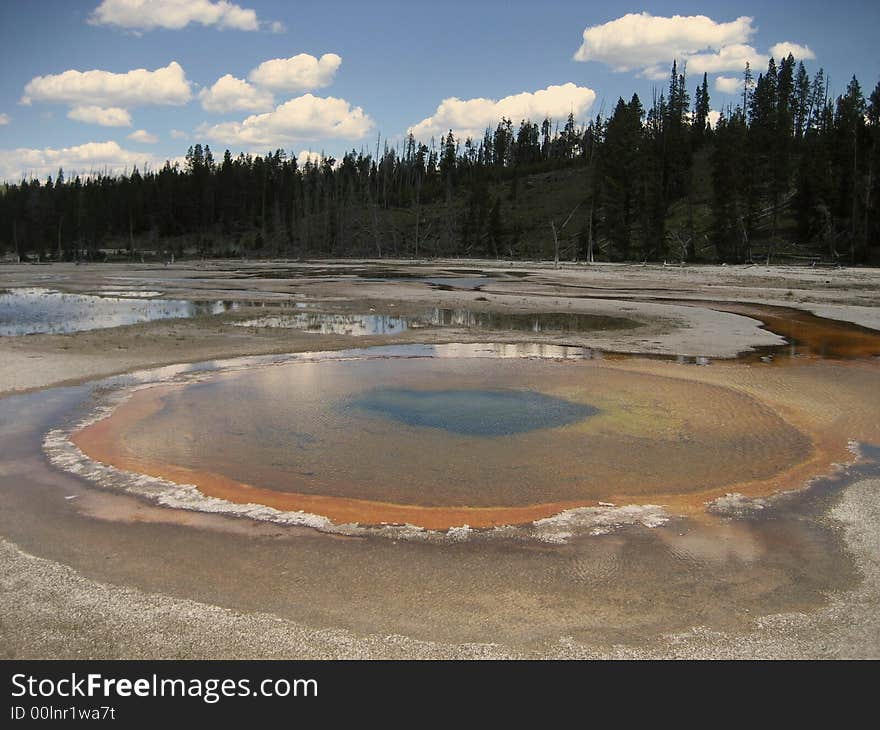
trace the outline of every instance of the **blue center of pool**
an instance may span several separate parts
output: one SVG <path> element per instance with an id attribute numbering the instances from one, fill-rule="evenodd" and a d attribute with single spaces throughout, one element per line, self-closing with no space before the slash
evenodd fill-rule
<path id="1" fill-rule="evenodd" d="M 356 408 L 412 426 L 442 429 L 453 433 L 470 436 L 504 436 L 529 432 L 534 430 L 564 426 L 595 415 L 599 410 L 591 405 L 577 403 L 532 391 L 504 390 L 418 390 L 390 388 L 370 391 L 353 399 L 350 404 Z"/>

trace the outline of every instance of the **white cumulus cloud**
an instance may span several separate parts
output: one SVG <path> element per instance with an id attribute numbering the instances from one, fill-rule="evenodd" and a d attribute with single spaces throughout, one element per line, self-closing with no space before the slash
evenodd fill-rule
<path id="1" fill-rule="evenodd" d="M 359 107 L 352 107 L 347 100 L 331 97 L 317 97 L 311 94 L 306 94 L 283 103 L 270 112 L 250 116 L 240 122 L 227 122 L 214 125 L 203 124 L 197 132 L 216 142 L 250 148 L 270 148 L 282 146 L 298 141 L 335 137 L 352 139 L 363 137 L 373 125 L 372 119 Z"/>
<path id="2" fill-rule="evenodd" d="M 714 81 L 714 88 L 721 93 L 730 94 L 737 94 L 741 92 L 743 87 L 743 77 L 737 77 L 717 76 Z"/>
<path id="3" fill-rule="evenodd" d="M 102 70 L 79 71 L 70 69 L 60 74 L 34 77 L 26 86 L 20 103 L 28 105 L 35 101 L 42 102 L 68 103 L 74 106 L 125 107 L 148 105 L 182 105 L 192 98 L 191 88 L 183 69 L 175 60 L 165 67 L 154 70 L 136 69 L 121 74 Z"/>
<path id="4" fill-rule="evenodd" d="M 104 107 L 88 105 L 80 105 L 71 108 L 67 115 L 68 118 L 77 121 L 109 127 L 124 127 L 131 126 L 132 122 L 130 113 L 125 109 L 118 107 Z"/>
<path id="5" fill-rule="evenodd" d="M 272 93 L 262 89 L 258 89 L 248 83 L 227 73 L 218 79 L 211 87 L 202 89 L 199 95 L 202 107 L 207 111 L 218 113 L 226 113 L 232 111 L 246 111 L 259 112 L 271 110 L 274 105 L 274 99 Z"/>
<path id="6" fill-rule="evenodd" d="M 742 71 L 748 61 L 753 70 L 759 72 L 765 67 L 769 60 L 767 56 L 758 52 L 752 46 L 745 44 L 734 44 L 720 48 L 717 52 L 711 52 L 695 54 L 686 58 L 688 72 L 696 74 L 709 73 L 715 73 L 727 71 Z"/>
<path id="7" fill-rule="evenodd" d="M 684 59 L 692 55 L 712 49 L 717 50 L 729 45 L 745 43 L 755 32 L 752 17 L 742 16 L 730 22 L 718 22 L 704 15 L 662 17 L 643 12 L 627 14 L 605 24 L 587 27 L 583 32 L 583 42 L 574 55 L 574 59 L 580 61 L 600 61 L 619 71 L 650 71 L 659 64 L 668 65 L 675 59 Z"/>
<path id="8" fill-rule="evenodd" d="M 170 129 L 170 136 L 174 139 L 187 139 L 189 135 L 185 132 L 177 129 Z"/>
<path id="9" fill-rule="evenodd" d="M 694 74 L 742 71 L 747 61 L 753 69 L 762 69 L 768 62 L 769 56 L 758 51 L 748 42 L 756 32 L 753 18 L 744 15 L 727 22 L 718 22 L 704 15 L 684 16 L 654 16 L 647 12 L 629 14 L 600 25 L 588 26 L 583 33 L 583 42 L 574 55 L 575 60 L 601 62 L 620 72 L 634 71 L 646 78 L 660 80 L 668 77 L 672 62 L 686 63 L 688 72 Z M 807 46 L 785 41 L 772 46 L 769 53 L 777 58 L 786 57 L 790 51 L 797 58 L 816 58 Z"/>
<path id="10" fill-rule="evenodd" d="M 409 131 L 417 138 L 423 140 L 444 135 L 451 129 L 459 137 L 482 138 L 485 129 L 493 127 L 504 117 L 512 120 L 515 124 L 523 120 L 538 122 L 547 117 L 562 121 L 572 112 L 576 119 L 581 119 L 594 103 L 597 94 L 591 89 L 570 82 L 562 85 L 552 85 L 540 90 L 511 95 L 498 100 L 479 98 L 464 100 L 453 97 L 442 100 L 434 114 L 411 127 Z"/>
<path id="11" fill-rule="evenodd" d="M 296 91 L 321 88 L 330 84 L 342 62 L 342 58 L 334 53 L 325 53 L 319 59 L 309 54 L 302 53 L 286 59 L 272 59 L 264 62 L 250 72 L 248 79 L 258 85 L 276 91 Z"/>
<path id="12" fill-rule="evenodd" d="M 0 126 L 7 125 L 10 123 L 11 119 L 8 114 L 4 113 L 0 113 Z"/>
<path id="13" fill-rule="evenodd" d="M 71 178 L 77 175 L 87 175 L 95 173 L 119 173 L 133 168 L 158 167 L 164 162 L 146 153 L 127 150 L 114 141 L 92 142 L 61 149 L 45 148 L 40 149 L 30 148 L 4 149 L 0 151 L 0 180 L 16 181 L 26 177 L 44 178 L 49 175 L 54 176 L 60 167 L 64 169 L 66 177 Z"/>
<path id="14" fill-rule="evenodd" d="M 260 24 L 255 11 L 224 0 L 215 1 L 209 0 L 103 0 L 90 16 L 89 22 L 94 25 L 111 25 L 135 31 L 149 31 L 157 28 L 179 30 L 192 23 L 198 23 L 204 26 L 215 26 L 220 29 L 231 29 L 245 31 L 255 31 L 259 29 Z"/>
<path id="15" fill-rule="evenodd" d="M 770 53 L 777 61 L 786 57 L 790 54 L 797 60 L 808 60 L 816 58 L 815 54 L 808 46 L 786 41 L 771 46 Z"/>
<path id="16" fill-rule="evenodd" d="M 127 139 L 138 142 L 149 144 L 156 144 L 159 140 L 157 136 L 143 129 L 140 129 L 128 135 Z"/>

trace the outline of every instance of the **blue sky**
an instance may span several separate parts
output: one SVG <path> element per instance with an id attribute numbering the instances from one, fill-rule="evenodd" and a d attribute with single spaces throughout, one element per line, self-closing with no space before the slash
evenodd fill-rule
<path id="1" fill-rule="evenodd" d="M 880 23 L 880 2 L 646 2 L 612 7 L 611 3 L 515 0 L 475 2 L 278 2 L 271 0 L 54 0 L 23 2 L 0 0 L 0 43 L 5 52 L 0 85 L 0 180 L 45 173 L 61 164 L 69 171 L 120 169 L 181 157 L 191 143 L 206 142 L 219 154 L 224 149 L 260 153 L 279 146 L 296 155 L 307 149 L 339 157 L 347 148 L 375 148 L 377 135 L 399 140 L 411 127 L 427 141 L 451 126 L 460 134 L 476 133 L 501 115 L 563 118 L 572 110 L 581 121 L 636 90 L 648 102 L 654 88 L 662 89 L 673 56 L 687 59 L 692 90 L 706 67 L 714 110 L 735 102 L 742 58 L 766 59 L 775 43 L 792 43 L 811 72 L 823 66 L 838 94 L 854 72 L 867 95 L 880 78 L 880 59 L 876 38 Z M 167 69 L 158 76 L 126 76 L 134 69 Z M 106 72 L 86 77 L 74 72 Z"/>

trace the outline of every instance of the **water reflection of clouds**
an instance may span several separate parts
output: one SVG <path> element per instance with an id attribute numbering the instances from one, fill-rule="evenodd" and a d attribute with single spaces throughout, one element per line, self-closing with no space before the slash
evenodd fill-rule
<path id="1" fill-rule="evenodd" d="M 442 358 L 475 357 L 516 358 L 565 359 L 601 359 L 602 353 L 587 348 L 539 343 L 450 343 L 452 344 L 436 345 L 436 350 L 431 356 Z"/>
<path id="2" fill-rule="evenodd" d="M 444 327 L 493 331 L 577 333 L 617 329 L 629 329 L 636 324 L 624 318 L 600 316 L 580 313 L 547 312 L 539 313 L 504 313 L 464 309 L 436 308 L 423 313 L 411 315 L 393 315 L 369 313 L 355 314 L 308 312 L 288 313 L 258 317 L 235 323 L 240 327 L 297 329 L 312 333 L 355 336 L 396 335 L 413 329 L 429 327 Z"/>
<path id="3" fill-rule="evenodd" d="M 340 314 L 294 313 L 295 314 L 271 315 L 236 323 L 237 326 L 247 327 L 268 328 L 297 329 L 313 333 L 358 336 L 398 334 L 410 328 L 410 320 L 405 317 L 390 315 L 368 314 L 360 315 Z"/>

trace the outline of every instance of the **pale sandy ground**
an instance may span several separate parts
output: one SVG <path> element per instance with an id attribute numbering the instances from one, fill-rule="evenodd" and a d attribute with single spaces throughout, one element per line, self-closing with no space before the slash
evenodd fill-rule
<path id="1" fill-rule="evenodd" d="M 564 266 L 558 271 L 545 265 L 437 261 L 414 270 L 429 275 L 445 267 L 533 271 L 533 278 L 487 285 L 484 291 L 437 292 L 419 283 L 364 282 L 350 279 L 239 279 L 229 275 L 227 263 L 172 266 L 0 266 L 0 289 L 16 286 L 49 286 L 69 291 L 96 291 L 98 287 L 133 287 L 162 290 L 169 297 L 313 301 L 324 311 L 417 312 L 427 306 L 490 308 L 505 311 L 575 311 L 626 316 L 642 323 L 642 328 L 554 340 L 564 343 L 627 352 L 675 353 L 725 358 L 754 346 L 778 343 L 779 338 L 758 328 L 754 320 L 708 310 L 657 303 L 607 301 L 637 297 L 750 301 L 794 307 L 880 329 L 880 271 L 867 269 L 824 269 L 748 267 Z M 270 615 L 237 613 L 223 608 L 91 581 L 61 564 L 25 554 L 9 541 L 0 540 L 0 644 L 9 656 L 56 657 L 500 657 L 513 655 L 498 645 L 441 645 L 400 636 L 357 636 L 345 631 L 318 631 Z M 510 333 L 502 338 L 485 333 L 414 331 L 398 337 L 353 338 L 317 335 L 288 330 L 250 330 L 230 325 L 244 313 L 189 320 L 178 320 L 67 335 L 41 335 L 0 339 L 0 395 L 90 379 L 145 367 L 242 355 L 422 341 L 534 341 L 534 335 Z M 697 627 L 687 633 L 668 636 L 645 650 L 621 647 L 609 656 L 742 657 L 852 657 L 876 655 L 880 642 L 880 507 L 875 495 L 880 483 L 866 479 L 849 487 L 831 515 L 864 578 L 856 590 L 830 596 L 828 605 L 812 613 L 771 616 L 758 620 L 752 634 L 729 636 Z M 575 642 L 562 640 L 541 650 L 543 656 L 594 656 Z M 231 265 L 248 270 L 272 268 L 263 262 Z M 382 261 L 382 267 L 401 268 L 403 263 Z"/>

